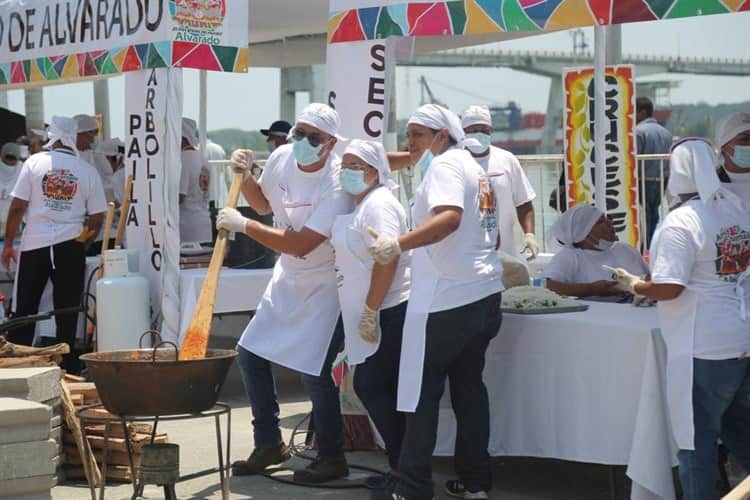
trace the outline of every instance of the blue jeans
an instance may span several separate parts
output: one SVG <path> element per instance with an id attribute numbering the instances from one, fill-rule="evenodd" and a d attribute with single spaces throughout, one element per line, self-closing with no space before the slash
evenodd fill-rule
<path id="1" fill-rule="evenodd" d="M 680 479 L 683 490 L 683 500 L 708 500 L 717 498 L 716 483 L 718 472 L 717 466 L 718 456 L 717 443 L 719 438 L 742 466 L 750 471 L 750 358 L 739 360 L 708 360 L 694 359 L 693 402 L 695 450 L 680 450 L 678 454 Z"/>
<path id="2" fill-rule="evenodd" d="M 386 451 L 391 469 L 397 470 L 405 427 L 405 414 L 397 411 L 397 392 L 401 349 L 407 301 L 402 304 L 380 311 L 379 316 L 382 337 L 377 351 L 356 368 L 354 378 L 354 390 L 366 408 L 385 444 Z"/>
<path id="3" fill-rule="evenodd" d="M 335 385 L 331 373 L 332 364 L 343 342 L 343 323 L 339 317 L 320 376 L 301 374 L 303 384 L 312 402 L 313 425 L 317 436 L 320 457 L 335 460 L 344 459 L 343 445 L 344 441 L 338 389 Z M 279 425 L 279 408 L 275 383 L 269 361 L 254 354 L 238 345 L 238 362 L 248 398 L 252 407 L 254 444 L 256 448 L 269 448 L 278 446 L 283 442 Z"/>
<path id="4" fill-rule="evenodd" d="M 500 309 L 501 293 L 496 293 L 478 301 L 452 309 L 428 314 L 422 384 L 419 401 L 415 412 L 406 414 L 406 427 L 399 464 L 399 480 L 396 487 L 397 492 L 405 496 L 420 499 L 434 497 L 434 485 L 432 479 L 432 457 L 436 442 L 440 401 L 448 378 L 451 400 L 457 423 L 454 463 L 456 473 L 469 492 L 489 491 L 492 486 L 490 459 L 487 449 L 490 430 L 488 394 L 482 377 L 485 361 L 485 353 L 492 338 L 498 334 L 503 319 Z"/>

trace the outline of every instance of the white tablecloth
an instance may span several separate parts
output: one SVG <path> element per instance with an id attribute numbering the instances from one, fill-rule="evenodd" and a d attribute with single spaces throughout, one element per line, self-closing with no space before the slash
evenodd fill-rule
<path id="1" fill-rule="evenodd" d="M 225 313 L 255 310 L 272 275 L 274 269 L 252 269 L 248 270 L 238 269 L 222 268 L 218 284 L 214 313 Z M 206 268 L 184 270 L 180 271 L 180 342 L 190 322 L 207 270 Z"/>
<path id="2" fill-rule="evenodd" d="M 663 498 L 673 499 L 669 441 L 666 407 L 660 389 L 663 378 L 653 348 L 658 326 L 655 308 L 636 308 L 629 305 L 591 302 L 587 312 L 531 316 L 512 314 L 505 314 L 500 334 L 490 343 L 484 377 L 489 393 L 491 421 L 490 454 L 494 456 L 516 456 L 545 457 L 592 463 L 630 465 L 628 472 L 634 483 L 634 494 L 646 493 L 640 486 L 663 493 Z M 455 421 L 447 389 L 441 406 L 436 455 L 452 455 L 455 437 Z"/>

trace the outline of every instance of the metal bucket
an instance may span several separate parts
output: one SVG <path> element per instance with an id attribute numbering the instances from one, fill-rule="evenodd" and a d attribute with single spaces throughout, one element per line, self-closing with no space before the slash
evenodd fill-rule
<path id="1" fill-rule="evenodd" d="M 179 479 L 179 447 L 177 444 L 165 443 L 163 444 L 152 444 L 143 446 L 140 470 L 140 482 L 143 484 L 167 485 L 176 483 Z"/>
<path id="2" fill-rule="evenodd" d="M 95 384 L 103 405 L 110 412 L 117 415 L 140 416 L 160 416 L 197 413 L 210 409 L 216 402 L 230 367 L 237 353 L 233 350 L 209 349 L 204 359 L 188 360 L 178 360 L 178 349 L 172 342 L 160 342 L 152 349 L 122 350 L 84 354 L 80 358 L 87 366 Z"/>

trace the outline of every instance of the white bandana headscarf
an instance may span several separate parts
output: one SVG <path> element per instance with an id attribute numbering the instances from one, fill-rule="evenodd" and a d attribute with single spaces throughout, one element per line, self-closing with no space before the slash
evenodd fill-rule
<path id="1" fill-rule="evenodd" d="M 483 125 L 492 126 L 491 114 L 489 108 L 483 105 L 472 105 L 465 110 L 461 118 L 461 124 L 464 129 L 474 125 Z"/>
<path id="2" fill-rule="evenodd" d="M 559 249 L 560 247 L 573 248 L 575 244 L 585 240 L 592 228 L 604 213 L 592 205 L 588 204 L 580 204 L 572 207 L 565 211 L 550 228 L 547 238 L 547 247 L 551 249 Z"/>
<path id="3" fill-rule="evenodd" d="M 53 116 L 47 131 L 48 140 L 47 147 L 50 147 L 59 140 L 63 145 L 73 150 L 77 157 L 79 154 L 76 145 L 78 129 L 76 122 L 73 118 L 58 116 Z"/>
<path id="4" fill-rule="evenodd" d="M 189 118 L 183 117 L 182 120 L 182 128 L 181 133 L 182 137 L 187 139 L 191 146 L 198 147 L 199 143 L 199 139 L 198 134 L 197 125 L 195 121 Z"/>
<path id="5" fill-rule="evenodd" d="M 303 123 L 316 128 L 329 135 L 338 137 L 338 132 L 341 124 L 339 115 L 334 109 L 327 105 L 320 103 L 312 103 L 306 106 L 297 119 L 297 123 Z"/>
<path id="6" fill-rule="evenodd" d="M 459 148 L 463 149 L 465 136 L 463 129 L 461 125 L 461 121 L 455 113 L 441 106 L 434 104 L 428 104 L 420 107 L 409 119 L 407 124 L 417 124 L 435 130 L 447 129 L 451 137 L 456 141 Z"/>
<path id="7" fill-rule="evenodd" d="M 99 129 L 99 125 L 97 119 L 93 116 L 84 114 L 80 114 L 73 117 L 77 125 L 77 132 L 81 133 L 93 131 L 97 131 Z"/>
<path id="8" fill-rule="evenodd" d="M 703 203 L 707 204 L 720 189 L 720 181 L 716 172 L 717 157 L 710 143 L 704 139 L 696 138 L 688 138 L 674 145 L 670 155 L 670 174 L 667 186 L 670 193 L 674 196 L 683 194 L 698 193 Z"/>
<path id="9" fill-rule="evenodd" d="M 374 168 L 378 171 L 379 183 L 390 189 L 394 189 L 399 186 L 392 180 L 390 168 L 386 152 L 383 147 L 379 142 L 355 139 L 352 139 L 344 151 L 344 154 L 352 154 Z"/>

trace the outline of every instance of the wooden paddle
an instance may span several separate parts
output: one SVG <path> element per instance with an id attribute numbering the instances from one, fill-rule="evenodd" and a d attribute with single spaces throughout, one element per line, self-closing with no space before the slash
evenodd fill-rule
<path id="1" fill-rule="evenodd" d="M 105 221 L 102 244 L 99 262 L 99 268 L 97 272 L 97 281 L 102 278 L 104 269 L 104 257 L 109 247 L 109 237 L 114 217 L 115 205 L 113 202 L 109 202 L 107 207 L 107 211 Z M 93 335 L 95 329 L 94 324 L 90 322 L 87 328 L 87 335 Z M 95 318 L 96 310 L 96 304 L 95 302 L 90 311 L 90 317 Z"/>
<path id="2" fill-rule="evenodd" d="M 124 234 L 127 218 L 127 213 L 129 209 L 132 192 L 133 176 L 129 175 L 127 178 L 123 201 L 121 206 L 117 232 L 114 244 L 116 249 L 121 246 Z"/>
<path id="3" fill-rule="evenodd" d="M 215 305 L 216 291 L 219 275 L 223 262 L 227 242 L 228 232 L 222 229 L 218 235 L 205 279 L 202 286 L 200 294 L 183 342 L 179 355 L 180 360 L 200 359 L 205 357 L 210 330 L 211 322 Z M 234 208 L 237 203 L 243 178 L 243 173 L 235 173 L 232 182 L 229 192 L 226 207 Z"/>

